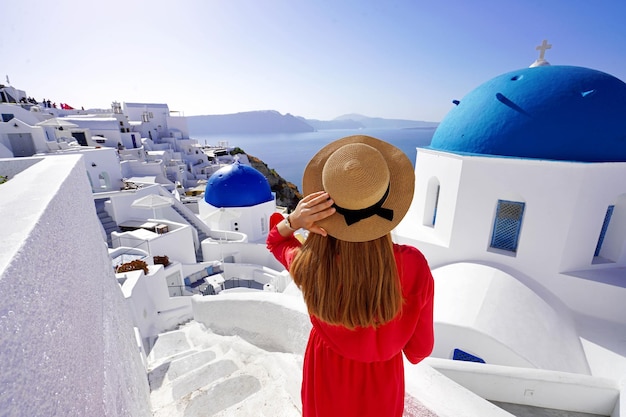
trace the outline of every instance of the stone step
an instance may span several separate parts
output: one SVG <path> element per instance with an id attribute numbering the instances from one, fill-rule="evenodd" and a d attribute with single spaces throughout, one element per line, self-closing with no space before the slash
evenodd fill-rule
<path id="1" fill-rule="evenodd" d="M 110 229 L 117 229 L 118 226 L 117 223 L 110 218 L 109 219 L 105 221 L 101 221 L 102 224 L 105 229 L 105 230 Z"/>
<path id="2" fill-rule="evenodd" d="M 267 352 L 235 336 L 218 336 L 206 329 L 202 324 L 192 321 L 177 330 L 159 335 L 148 357 L 153 417 L 231 416 L 235 415 L 250 416 L 262 415 L 301 416 L 299 390 L 302 355 Z"/>

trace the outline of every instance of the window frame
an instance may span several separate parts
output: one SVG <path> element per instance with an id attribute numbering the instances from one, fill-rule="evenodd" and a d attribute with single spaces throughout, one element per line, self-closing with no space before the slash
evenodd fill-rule
<path id="1" fill-rule="evenodd" d="M 496 211 L 493 223 L 489 248 L 514 253 L 518 250 L 525 208 L 525 202 L 498 199 Z M 508 215 L 503 210 L 514 210 L 519 207 L 519 214 L 515 217 Z"/>

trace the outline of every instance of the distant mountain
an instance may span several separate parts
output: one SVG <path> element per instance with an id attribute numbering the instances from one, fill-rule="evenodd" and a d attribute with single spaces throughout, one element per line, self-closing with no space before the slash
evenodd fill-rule
<path id="1" fill-rule="evenodd" d="M 367 127 L 363 123 L 350 119 L 341 120 L 337 119 L 326 121 L 319 120 L 313 119 L 306 119 L 302 118 L 302 120 L 313 127 L 317 130 L 336 129 L 358 129 Z"/>
<path id="2" fill-rule="evenodd" d="M 365 116 L 358 114 L 347 114 L 338 117 L 333 120 L 333 122 L 349 122 L 360 123 L 366 128 L 395 128 L 399 129 L 416 128 L 432 128 L 437 127 L 439 123 L 433 122 L 399 119 L 394 119 L 374 118 Z"/>
<path id="3" fill-rule="evenodd" d="M 390 129 L 433 128 L 439 124 L 432 122 L 396 119 L 373 118 L 357 114 L 347 114 L 328 121 L 309 119 L 289 114 L 283 115 L 276 111 L 269 110 L 267 111 L 255 111 L 221 115 L 187 116 L 189 130 L 193 134 L 220 134 L 253 133 L 285 133 L 308 132 L 318 130 L 337 129 L 388 128 Z"/>
<path id="4" fill-rule="evenodd" d="M 206 134 L 254 133 L 283 133 L 310 132 L 316 130 L 300 118 L 295 117 L 290 114 L 282 115 L 276 111 L 270 110 L 268 111 L 255 111 L 221 115 L 188 116 L 187 121 L 190 132 Z"/>

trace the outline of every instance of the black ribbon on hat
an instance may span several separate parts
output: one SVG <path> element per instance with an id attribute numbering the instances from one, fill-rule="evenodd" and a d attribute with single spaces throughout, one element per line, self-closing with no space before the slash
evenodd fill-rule
<path id="1" fill-rule="evenodd" d="M 361 209 L 357 209 L 355 210 L 343 208 L 335 204 L 333 206 L 339 214 L 343 215 L 346 223 L 349 226 L 362 220 L 370 217 L 376 215 L 390 221 L 393 220 L 394 213 L 392 209 L 384 208 L 382 207 L 388 196 L 390 191 L 390 187 L 389 185 L 383 197 L 378 202 L 371 206 Z"/>

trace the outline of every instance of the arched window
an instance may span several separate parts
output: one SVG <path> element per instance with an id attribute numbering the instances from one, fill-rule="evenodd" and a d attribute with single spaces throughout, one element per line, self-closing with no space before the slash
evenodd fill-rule
<path id="1" fill-rule="evenodd" d="M 437 213 L 439 196 L 440 192 L 440 184 L 438 179 L 434 177 L 429 179 L 427 188 L 424 211 L 423 221 L 423 225 L 433 227 L 436 222 Z"/>
<path id="2" fill-rule="evenodd" d="M 105 171 L 104 171 L 100 173 L 98 177 L 99 181 L 99 186 L 101 190 L 109 189 L 111 185 L 110 178 L 107 172 Z"/>

